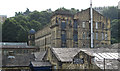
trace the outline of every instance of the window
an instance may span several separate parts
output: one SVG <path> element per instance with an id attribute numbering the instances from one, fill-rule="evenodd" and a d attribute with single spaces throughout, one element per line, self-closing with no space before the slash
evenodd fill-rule
<path id="1" fill-rule="evenodd" d="M 82 45 L 84 49 L 85 45 L 85 44 Z"/>
<path id="2" fill-rule="evenodd" d="M 58 22 L 59 25 L 61 23 L 61 19 L 59 17 Z"/>
<path id="3" fill-rule="evenodd" d="M 66 34 L 62 34 L 61 38 L 62 42 L 62 43 L 66 43 Z"/>
<path id="4" fill-rule="evenodd" d="M 104 23 L 102 23 L 102 27 L 104 30 Z"/>
<path id="5" fill-rule="evenodd" d="M 84 40 L 85 38 L 85 32 L 83 32 L 82 37 Z"/>
<path id="6" fill-rule="evenodd" d="M 76 64 L 84 64 L 84 58 L 78 58 L 80 59 L 76 58 L 74 60 L 73 58 L 73 63 Z"/>
<path id="7" fill-rule="evenodd" d="M 106 32 L 105 36 L 105 40 L 107 40 L 107 36 L 108 37 Z"/>
<path id="8" fill-rule="evenodd" d="M 98 22 L 96 22 L 96 29 L 98 29 Z"/>
<path id="9" fill-rule="evenodd" d="M 82 22 L 82 27 L 85 28 L 85 22 Z"/>
<path id="10" fill-rule="evenodd" d="M 74 41 L 78 41 L 78 35 L 76 34 L 75 33 L 73 37 Z"/>
<path id="11" fill-rule="evenodd" d="M 89 29 L 91 29 L 91 23 L 89 23 Z"/>
<path id="12" fill-rule="evenodd" d="M 102 40 L 104 40 L 104 33 L 102 33 Z"/>
<path id="13" fill-rule="evenodd" d="M 54 69 L 57 69 L 57 66 L 54 66 Z"/>
<path id="14" fill-rule="evenodd" d="M 96 33 L 96 40 L 98 40 L 98 33 Z"/>
<path id="15" fill-rule="evenodd" d="M 77 29 L 77 20 L 74 20 L 74 29 Z"/>
<path id="16" fill-rule="evenodd" d="M 87 38 L 88 40 L 90 36 L 88 35 L 90 35 L 88 31 L 87 34 Z"/>
<path id="17" fill-rule="evenodd" d="M 66 21 L 66 24 L 68 24 L 68 18 Z"/>
<path id="18" fill-rule="evenodd" d="M 61 29 L 64 30 L 65 30 L 66 26 L 66 24 L 67 23 L 63 22 L 61 24 Z"/>
<path id="19" fill-rule="evenodd" d="M 97 23 L 99 24 L 99 28 L 101 28 L 101 22 Z"/>

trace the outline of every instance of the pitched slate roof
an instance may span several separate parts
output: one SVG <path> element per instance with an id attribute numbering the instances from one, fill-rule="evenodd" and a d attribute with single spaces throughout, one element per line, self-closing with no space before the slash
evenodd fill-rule
<path id="1" fill-rule="evenodd" d="M 81 51 L 91 56 L 94 56 L 95 57 L 93 62 L 91 62 L 95 64 L 101 69 L 103 69 L 104 68 L 104 64 L 103 61 L 104 63 L 104 59 L 105 57 L 105 69 L 118 69 L 118 63 L 120 63 L 118 60 L 119 59 L 118 54 L 118 49 L 114 49 L 110 48 L 112 49 L 108 48 L 92 48 L 94 49 L 86 48 L 51 48 L 53 52 L 59 61 L 64 62 L 72 62 L 75 55 L 76 55 Z"/>
<path id="2" fill-rule="evenodd" d="M 66 62 L 72 62 L 75 55 L 79 53 L 80 51 L 80 49 L 78 48 L 52 48 L 52 50 L 55 55 L 58 59 L 59 61 Z"/>
<path id="3" fill-rule="evenodd" d="M 51 66 L 50 62 L 46 62 L 38 61 L 32 61 L 31 64 L 35 67 L 40 67 L 47 66 Z"/>
<path id="4" fill-rule="evenodd" d="M 42 51 L 40 52 L 36 52 L 34 53 L 35 59 L 35 61 L 42 61 L 46 53 L 46 51 Z"/>
<path id="5" fill-rule="evenodd" d="M 30 61 L 34 61 L 34 55 L 32 54 L 20 54 L 18 55 L 11 56 L 3 55 L 2 58 L 2 66 L 5 67 L 10 67 L 19 66 L 17 67 L 25 66 L 29 66 Z"/>
<path id="6" fill-rule="evenodd" d="M 116 44 L 112 44 L 111 47 L 112 48 L 120 48 L 120 43 L 114 43 Z"/>

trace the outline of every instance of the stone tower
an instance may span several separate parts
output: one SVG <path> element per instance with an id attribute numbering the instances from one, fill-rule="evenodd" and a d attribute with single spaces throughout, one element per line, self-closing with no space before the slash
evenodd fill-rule
<path id="1" fill-rule="evenodd" d="M 32 28 L 29 32 L 28 39 L 28 45 L 31 46 L 35 46 L 35 32 L 37 32 L 33 29 Z"/>

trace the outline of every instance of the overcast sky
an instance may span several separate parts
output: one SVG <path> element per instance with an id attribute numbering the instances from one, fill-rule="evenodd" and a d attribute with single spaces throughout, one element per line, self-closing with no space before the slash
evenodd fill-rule
<path id="1" fill-rule="evenodd" d="M 19 12 L 19 11 L 23 12 L 27 9 L 25 8 L 29 8 L 30 11 L 35 11 L 33 10 L 41 11 L 51 8 L 53 11 L 61 7 L 64 7 L 68 9 L 75 8 L 75 9 L 79 9 L 79 10 L 88 8 L 90 5 L 90 0 L 1 0 L 0 3 L 0 15 L 7 15 L 7 17 L 11 17 L 15 15 L 15 12 Z M 99 7 L 110 6 L 117 6 L 119 1 L 120 1 L 120 0 L 92 0 L 93 4 L 93 7 L 97 7 L 101 6 Z"/>

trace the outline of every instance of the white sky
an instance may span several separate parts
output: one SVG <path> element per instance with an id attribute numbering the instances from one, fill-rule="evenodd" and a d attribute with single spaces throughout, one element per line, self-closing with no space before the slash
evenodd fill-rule
<path id="1" fill-rule="evenodd" d="M 81 10 L 82 9 L 87 9 L 90 5 L 90 0 L 1 0 L 0 3 L 0 15 L 7 15 L 7 17 L 11 17 L 15 15 L 15 12 L 19 12 L 19 11 L 23 12 L 27 9 L 25 8 L 29 8 L 30 11 L 35 11 L 33 10 L 41 11 L 51 8 L 53 11 L 61 7 L 65 7 L 65 8 L 69 9 L 73 8 Z M 107 6 L 117 6 L 119 1 L 120 1 L 120 0 L 92 0 L 93 4 L 93 7 L 97 7 L 102 6 L 102 7 Z"/>

